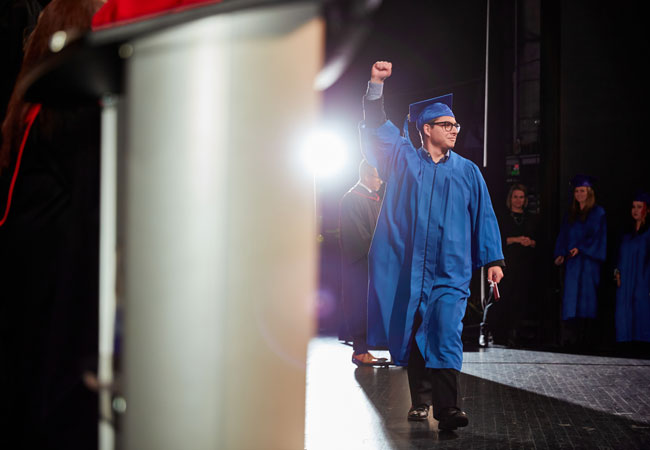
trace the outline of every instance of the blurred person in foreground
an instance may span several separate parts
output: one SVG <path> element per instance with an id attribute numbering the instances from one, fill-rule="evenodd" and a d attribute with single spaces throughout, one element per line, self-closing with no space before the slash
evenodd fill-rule
<path id="1" fill-rule="evenodd" d="M 96 371 L 98 338 L 99 158 L 99 139 L 100 111 L 97 102 L 75 107 L 57 107 L 28 103 L 24 97 L 24 79 L 50 55 L 49 40 L 55 31 L 65 30 L 69 38 L 89 30 L 91 19 L 103 2 L 92 0 L 53 0 L 44 9 L 26 45 L 24 57 L 2 126 L 3 141 L 0 150 L 0 176 L 11 179 L 10 188 L 0 193 L 0 347 L 3 368 L 0 374 L 2 429 L 2 439 L 13 444 L 7 448 L 50 448 L 81 449 L 96 448 L 98 420 L 97 394 L 84 383 L 84 375 Z"/>

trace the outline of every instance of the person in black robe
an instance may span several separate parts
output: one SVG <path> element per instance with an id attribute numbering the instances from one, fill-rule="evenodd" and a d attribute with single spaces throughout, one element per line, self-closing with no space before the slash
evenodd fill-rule
<path id="1" fill-rule="evenodd" d="M 88 449 L 97 447 L 98 411 L 97 392 L 85 383 L 85 377 L 96 370 L 98 349 L 99 160 L 100 110 L 96 103 L 78 107 L 37 106 L 25 101 L 22 80 L 49 56 L 48 40 L 56 30 L 65 29 L 72 33 L 89 29 L 92 14 L 100 7 L 101 0 L 53 0 L 44 10 L 26 48 L 24 58 L 2 127 L 3 139 L 0 155 L 0 177 L 15 181 L 8 190 L 0 191 L 0 358 L 0 391 L 2 395 L 0 441 L 13 443 L 7 448 L 28 449 Z"/>
<path id="2" fill-rule="evenodd" d="M 535 266 L 537 258 L 536 244 L 538 229 L 538 223 L 537 216 L 526 210 L 528 205 L 527 188 L 522 184 L 515 184 L 510 188 L 506 201 L 507 210 L 500 217 L 499 224 L 502 240 L 503 250 L 508 276 L 503 279 L 499 288 L 500 298 L 487 304 L 484 311 L 484 318 L 480 328 L 479 345 L 483 347 L 488 346 L 490 334 L 495 343 L 510 346 L 517 346 L 519 339 L 518 335 L 522 321 L 530 311 L 534 311 L 536 301 L 534 280 Z"/>
<path id="3" fill-rule="evenodd" d="M 382 186 L 382 182 L 375 168 L 370 165 L 363 159 L 359 167 L 359 181 L 343 197 L 340 204 L 340 239 L 341 257 L 342 299 L 345 324 L 353 343 L 352 362 L 360 366 L 386 363 L 386 358 L 375 358 L 368 350 L 366 341 L 367 325 L 368 254 L 381 206 L 381 198 L 378 192 Z"/>

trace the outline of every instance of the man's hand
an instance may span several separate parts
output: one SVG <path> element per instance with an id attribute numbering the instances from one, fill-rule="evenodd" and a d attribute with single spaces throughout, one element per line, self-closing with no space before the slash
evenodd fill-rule
<path id="1" fill-rule="evenodd" d="M 371 76 L 370 81 L 373 83 L 383 84 L 385 79 L 391 76 L 392 70 L 392 63 L 385 61 L 378 61 L 373 64 L 371 71 Z"/>
<path id="2" fill-rule="evenodd" d="M 569 251 L 569 256 L 571 257 L 575 257 L 579 252 L 580 251 L 576 248 L 574 248 Z"/>
<path id="3" fill-rule="evenodd" d="M 504 275 L 501 267 L 499 266 L 492 266 L 488 268 L 488 270 L 487 277 L 488 281 L 492 281 L 496 283 L 500 282 Z"/>
<path id="4" fill-rule="evenodd" d="M 558 266 L 564 263 L 564 257 L 560 255 L 554 260 L 554 264 Z"/>

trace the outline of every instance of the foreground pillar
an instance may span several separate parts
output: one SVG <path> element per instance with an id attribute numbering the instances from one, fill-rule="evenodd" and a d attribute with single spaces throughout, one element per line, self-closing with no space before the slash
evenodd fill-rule
<path id="1" fill-rule="evenodd" d="M 315 228 L 310 175 L 301 172 L 292 143 L 299 125 L 316 120 L 320 101 L 311 86 L 321 63 L 323 28 L 314 4 L 301 2 L 211 16 L 131 41 L 132 53 L 126 64 L 123 120 L 125 137 L 119 189 L 120 271 L 123 278 L 124 323 L 122 373 L 127 408 L 118 437 L 120 447 L 128 449 L 303 449 L 304 435 L 305 376 L 306 348 L 314 327 L 312 304 L 316 267 Z"/>

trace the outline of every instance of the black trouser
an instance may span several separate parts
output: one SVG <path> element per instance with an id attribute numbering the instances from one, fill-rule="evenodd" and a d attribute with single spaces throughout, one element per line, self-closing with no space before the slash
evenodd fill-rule
<path id="1" fill-rule="evenodd" d="M 344 317 L 348 332 L 353 342 L 353 349 L 355 354 L 362 354 L 368 352 L 367 341 L 367 303 L 368 281 L 368 263 L 367 258 L 364 258 L 351 264 L 347 264 L 343 265 L 342 276 L 343 305 Z"/>
<path id="2" fill-rule="evenodd" d="M 412 405 L 416 406 L 424 404 L 433 406 L 433 414 L 434 418 L 438 419 L 441 411 L 447 408 L 457 408 L 459 404 L 458 397 L 458 392 L 459 372 L 454 369 L 434 369 L 425 367 L 425 361 L 414 339 L 413 341 L 407 369 Z"/>
<path id="3" fill-rule="evenodd" d="M 484 335 L 487 340 L 488 334 L 491 333 L 496 344 L 508 344 L 508 338 L 512 336 L 517 326 L 519 319 L 510 308 L 512 308 L 512 299 L 507 297 L 495 300 L 491 289 L 487 288 L 488 292 L 487 297 L 482 303 L 484 305 L 482 321 L 480 324 L 480 334 Z M 499 290 L 504 291 L 500 285 Z"/>

